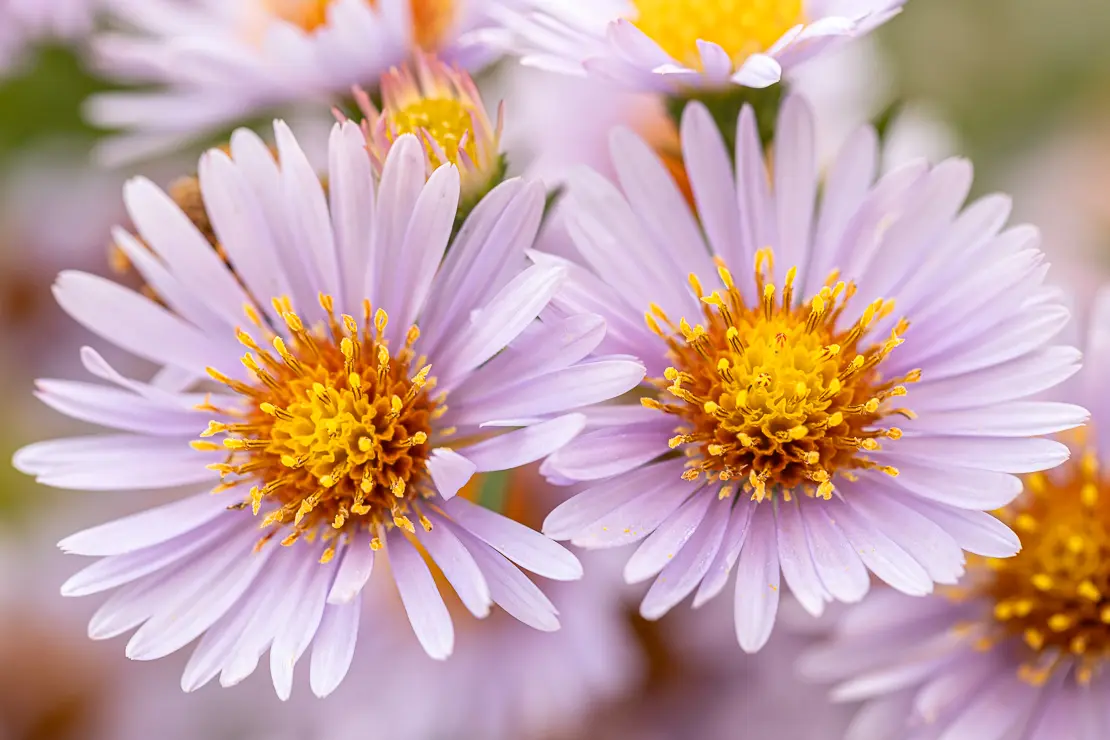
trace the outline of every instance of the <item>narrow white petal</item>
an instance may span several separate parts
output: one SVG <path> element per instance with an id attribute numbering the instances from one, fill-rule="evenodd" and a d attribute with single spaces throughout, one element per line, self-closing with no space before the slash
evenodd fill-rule
<path id="1" fill-rule="evenodd" d="M 226 515 L 227 501 L 206 491 L 196 495 L 82 531 L 63 539 L 58 545 L 64 552 L 89 556 L 105 556 L 133 552 L 168 540 L 201 527 L 222 515 Z"/>
<path id="2" fill-rule="evenodd" d="M 775 511 L 777 518 L 777 542 L 779 559 L 783 577 L 794 595 L 805 610 L 814 616 L 819 616 L 823 613 L 826 601 L 830 596 L 818 575 L 805 526 L 800 510 L 800 503 L 796 497 L 790 502 L 782 502 Z"/>
<path id="3" fill-rule="evenodd" d="M 598 521 L 603 517 L 644 494 L 650 484 L 665 480 L 670 476 L 677 477 L 682 471 L 682 461 L 670 461 L 646 466 L 621 477 L 599 483 L 595 486 L 579 493 L 554 509 L 543 522 L 543 533 L 556 540 L 574 539 L 582 536 L 586 528 Z"/>
<path id="4" fill-rule="evenodd" d="M 830 595 L 839 602 L 858 603 L 869 591 L 870 579 L 866 568 L 851 544 L 833 518 L 823 505 L 823 500 L 805 501 L 802 512 L 808 533 L 810 546 L 818 575 Z"/>
<path id="5" fill-rule="evenodd" d="M 715 498 L 715 492 L 709 487 L 705 487 L 689 499 L 653 532 L 649 535 L 628 560 L 623 573 L 625 581 L 631 584 L 643 581 L 659 573 L 669 561 L 679 553 L 699 528 Z"/>
<path id="6" fill-rule="evenodd" d="M 285 702 L 291 695 L 295 664 L 308 648 L 320 625 L 326 605 L 326 598 L 335 570 L 334 564 L 323 565 L 315 563 L 316 567 L 308 587 L 304 592 L 290 618 L 276 635 L 270 653 L 271 675 L 278 697 Z M 317 552 L 301 553 L 302 556 L 318 559 Z"/>
<path id="7" fill-rule="evenodd" d="M 489 586 L 492 599 L 514 618 L 535 629 L 546 632 L 557 631 L 560 626 L 555 607 L 539 588 L 526 577 L 519 569 L 491 547 L 458 525 L 453 525 L 452 530 L 467 548 L 481 569 Z"/>
<path id="8" fill-rule="evenodd" d="M 473 316 L 469 325 L 461 329 L 455 340 L 443 351 L 436 369 L 444 388 L 449 388 L 458 383 L 472 370 L 487 361 L 519 335 L 549 303 L 567 275 L 562 268 L 536 265 L 528 268 L 507 285 Z"/>
<path id="9" fill-rule="evenodd" d="M 645 374 L 644 366 L 637 362 L 624 359 L 600 359 L 578 364 L 540 376 L 522 384 L 504 389 L 500 395 L 484 400 L 460 403 L 458 409 L 452 408 L 445 417 L 445 422 L 455 425 L 478 425 L 494 419 L 524 419 L 571 410 L 615 398 L 639 385 Z"/>
<path id="10" fill-rule="evenodd" d="M 475 465 L 477 472 L 488 472 L 506 470 L 526 465 L 549 455 L 561 448 L 575 437 L 585 427 L 586 417 L 580 414 L 569 414 L 486 440 L 464 448 L 465 457 Z"/>
<path id="11" fill-rule="evenodd" d="M 430 530 L 418 529 L 417 534 L 418 538 L 454 589 L 463 603 L 474 616 L 481 618 L 488 616 L 491 599 L 489 587 L 481 571 L 473 557 L 440 516 L 431 516 L 432 526 Z"/>
<path id="12" fill-rule="evenodd" d="M 405 256 L 404 271 L 392 278 L 395 282 L 393 289 L 400 293 L 398 304 L 391 318 L 395 337 L 400 337 L 416 319 L 424 305 L 447 247 L 457 213 L 460 189 L 460 178 L 458 170 L 454 165 L 444 165 L 434 171 L 415 203 L 412 219 L 405 234 L 402 252 Z"/>
<path id="13" fill-rule="evenodd" d="M 352 663 L 356 645 L 361 609 L 361 605 L 357 603 L 331 604 L 326 608 L 313 646 L 310 667 L 310 685 L 315 696 L 322 698 L 327 697 L 336 689 L 346 676 Z"/>
<path id="14" fill-rule="evenodd" d="M 451 500 L 467 483 L 477 471 L 477 466 L 468 458 L 448 448 L 441 447 L 433 450 L 427 463 L 427 467 L 438 492 L 444 500 Z"/>
<path id="15" fill-rule="evenodd" d="M 583 576 L 582 567 L 578 560 L 570 551 L 543 535 L 519 523 L 474 504 L 465 499 L 457 498 L 446 503 L 444 508 L 456 523 L 522 567 L 538 575 L 557 580 L 577 580 Z"/>
<path id="16" fill-rule="evenodd" d="M 102 558 L 70 577 L 61 587 L 61 594 L 68 597 L 83 596 L 111 589 L 168 567 L 208 548 L 225 538 L 237 523 L 231 517 L 225 517 L 209 526 L 180 535 L 172 540 L 135 551 Z"/>
<path id="17" fill-rule="evenodd" d="M 132 220 L 150 248 L 163 259 L 176 279 L 195 296 L 207 304 L 214 313 L 229 323 L 230 330 L 235 321 L 243 317 L 243 308 L 250 300 L 227 266 L 196 227 L 167 194 L 147 179 L 139 177 L 125 184 L 123 196 Z"/>
<path id="18" fill-rule="evenodd" d="M 684 599 L 697 587 L 713 563 L 721 545 L 729 521 L 728 512 L 733 502 L 727 499 L 716 499 L 695 533 L 669 561 L 654 582 L 641 603 L 640 612 L 645 619 L 659 619 Z"/>
<path id="19" fill-rule="evenodd" d="M 450 615 L 429 569 L 416 549 L 395 531 L 388 539 L 388 554 L 394 578 L 411 625 L 421 645 L 430 657 L 442 661 L 451 655 L 454 645 L 454 631 Z"/>
<path id="20" fill-rule="evenodd" d="M 291 235 L 298 246 L 305 268 L 310 271 L 311 283 L 317 292 L 340 297 L 339 267 L 333 232 L 327 202 L 320 179 L 288 126 L 282 121 L 274 121 L 275 139 L 280 158 L 286 222 Z M 309 307 L 298 307 L 305 311 Z"/>
<path id="21" fill-rule="evenodd" d="M 221 345 L 212 342 L 196 329 L 143 296 L 106 279 L 84 273 L 68 271 L 59 275 L 54 287 L 54 294 L 60 306 L 84 327 L 131 353 L 159 364 L 168 364 L 191 371 L 198 376 L 205 376 L 208 366 L 224 366 L 237 357 L 221 352 Z"/>
<path id="22" fill-rule="evenodd" d="M 718 595 L 727 584 L 727 580 L 738 558 L 747 535 L 751 517 L 757 504 L 748 499 L 736 502 L 731 510 L 728 528 L 715 558 L 708 570 L 693 600 L 693 608 L 698 608 Z"/>
<path id="23" fill-rule="evenodd" d="M 771 634 L 777 613 L 779 600 L 780 574 L 773 516 L 768 505 L 764 503 L 756 508 L 736 566 L 735 607 L 735 626 L 740 647 L 747 653 L 757 652 L 765 645 Z"/>
<path id="24" fill-rule="evenodd" d="M 355 535 L 345 548 L 327 599 L 329 604 L 346 604 L 355 602 L 372 574 L 375 556 L 368 537 Z"/>

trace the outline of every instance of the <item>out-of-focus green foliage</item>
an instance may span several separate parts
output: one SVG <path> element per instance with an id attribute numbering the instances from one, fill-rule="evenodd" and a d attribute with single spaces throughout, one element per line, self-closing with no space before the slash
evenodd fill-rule
<path id="1" fill-rule="evenodd" d="M 904 99 L 930 101 L 959 132 L 968 154 L 986 169 L 1019 154 L 1047 131 L 1110 97 L 1110 3 L 1105 0 L 909 0 L 903 15 L 880 33 L 893 68 L 896 85 Z"/>
<path id="2" fill-rule="evenodd" d="M 12 77 L 0 81 L 0 172 L 17 153 L 57 139 L 93 142 L 98 132 L 82 120 L 81 105 L 90 94 L 107 88 L 106 84 L 89 73 L 73 51 L 61 46 L 45 46 L 33 52 L 33 58 Z"/>

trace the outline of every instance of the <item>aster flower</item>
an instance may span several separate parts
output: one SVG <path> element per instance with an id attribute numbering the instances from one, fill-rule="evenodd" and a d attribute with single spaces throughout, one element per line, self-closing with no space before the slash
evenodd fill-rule
<path id="1" fill-rule="evenodd" d="M 626 392 L 642 378 L 643 366 L 621 357 L 583 360 L 605 331 L 599 318 L 580 316 L 535 323 L 566 274 L 559 267 L 521 265 L 541 219 L 544 196 L 540 184 L 509 179 L 478 205 L 443 259 L 456 214 L 460 176 L 452 164 L 438 168 L 425 182 L 424 148 L 412 134 L 397 140 L 376 183 L 360 129 L 350 122 L 332 130 L 327 194 L 286 125 L 275 124 L 279 160 L 248 130 L 234 134 L 229 155 L 213 149 L 200 162 L 198 178 L 211 223 L 233 271 L 169 197 L 143 178 L 129 182 L 123 195 L 140 240 L 118 229 L 114 238 L 165 306 L 91 274 L 62 273 L 54 290 L 59 303 L 80 324 L 132 354 L 165 367 L 154 384 L 123 377 L 92 349 L 82 350 L 83 365 L 104 383 L 40 381 L 38 397 L 65 414 L 114 429 L 119 433 L 42 442 L 17 452 L 15 465 L 49 486 L 90 490 L 175 489 L 186 494 L 180 500 L 72 535 L 60 544 L 68 552 L 101 558 L 64 584 L 68 596 L 117 589 L 92 618 L 90 635 L 100 640 L 134 630 L 126 654 L 141 661 L 163 657 L 203 635 L 184 673 L 183 688 L 193 690 L 217 676 L 228 686 L 250 674 L 267 648 L 277 694 L 289 696 L 295 663 L 312 643 L 313 690 L 326 695 L 339 683 L 352 661 L 362 588 L 384 555 L 417 638 L 431 657 L 446 658 L 453 648 L 453 624 L 424 557 L 434 562 L 471 613 L 483 618 L 494 602 L 526 623 L 557 626 L 546 599 L 515 565 L 555 580 L 576 579 L 582 571 L 572 554 L 522 525 L 454 496 L 474 473 L 513 468 L 549 454 L 581 430 L 584 417 L 567 411 Z"/>
<path id="2" fill-rule="evenodd" d="M 998 514 L 1021 537 L 1021 552 L 1003 559 L 1018 547 L 1013 531 L 984 532 L 963 580 L 926 601 L 909 602 L 894 593 L 878 593 L 844 617 L 827 643 L 806 655 L 799 667 L 811 679 L 838 682 L 832 696 L 841 700 L 867 700 L 850 733 L 851 738 L 902 737 L 910 739 L 943 737 L 1006 738 L 1018 731 L 1025 740 L 1098 740 L 1110 732 L 1107 692 L 1110 685 L 1110 505 L 1107 470 L 1110 418 L 1104 398 L 1110 346 L 1110 291 L 1103 288 L 1095 304 L 1081 380 L 1066 387 L 1066 396 L 1091 405 L 1091 426 L 1061 437 L 1073 448 L 1072 460 L 1056 470 L 1026 476 L 1024 494 Z"/>
<path id="3" fill-rule="evenodd" d="M 36 0 L 6 0 L 0 7 L 0 77 L 18 67 L 28 47 L 45 40 L 70 41 L 81 39 L 91 32 L 95 16 L 100 10 L 105 0 L 53 0 L 47 3 Z"/>
<path id="4" fill-rule="evenodd" d="M 527 64 L 575 75 L 594 75 L 636 90 L 675 91 L 726 87 L 732 84 L 761 89 L 777 83 L 790 68 L 817 55 L 844 38 L 865 34 L 897 14 L 906 0 L 772 0 L 756 3 L 720 2 L 716 0 L 598 0 L 588 3 L 572 3 L 559 0 L 527 0 L 500 13 L 502 22 L 516 38 L 514 42 Z"/>
<path id="5" fill-rule="evenodd" d="M 374 599 L 366 619 L 361 645 L 371 659 L 361 663 L 332 699 L 344 708 L 338 712 L 329 704 L 323 706 L 329 717 L 329 736 L 343 740 L 361 739 L 370 723 L 393 740 L 458 737 L 503 740 L 525 738 L 580 737 L 592 712 L 639 687 L 642 668 L 623 594 L 611 588 L 620 566 L 602 552 L 584 557 L 585 577 L 575 583 L 552 583 L 547 590 L 562 626 L 554 635 L 531 628 L 502 613 L 481 621 L 468 620 L 460 632 L 456 652 L 446 664 L 433 664 L 413 640 L 395 597 L 388 593 Z M 516 522 L 538 526 L 554 491 L 530 468 L 473 477 L 458 497 L 489 503 Z M 396 666 L 388 682 L 377 681 L 382 665 Z M 463 611 L 462 605 L 451 599 L 449 609 Z M 551 621 L 535 625 L 541 630 L 550 629 Z M 376 689 L 368 695 L 364 687 L 372 683 Z"/>
<path id="6" fill-rule="evenodd" d="M 499 147 L 503 124 L 503 105 L 499 106 L 496 126 L 490 121 L 479 92 L 470 76 L 460 68 L 452 68 L 431 56 L 418 53 L 413 62 L 415 73 L 407 67 L 395 68 L 381 78 L 383 108 L 379 111 L 366 92 L 359 88 L 355 88 L 355 98 L 364 116 L 363 129 L 374 166 L 380 171 L 394 142 L 404 133 L 416 134 L 424 144 L 430 171 L 446 163 L 456 164 L 461 173 L 463 203 L 475 203 L 504 176 L 506 166 Z"/>
<path id="7" fill-rule="evenodd" d="M 538 253 L 537 264 L 565 266 L 570 276 L 554 305 L 565 312 L 588 310 L 604 317 L 609 330 L 601 349 L 640 357 L 650 377 L 639 406 L 618 406 L 594 412 L 594 427 L 545 461 L 544 473 L 559 482 L 596 481 L 592 486 L 552 512 L 543 526 L 549 536 L 594 549 L 644 541 L 628 561 L 624 576 L 632 583 L 656 577 L 640 608 L 645 618 L 658 618 L 696 590 L 695 606 L 716 596 L 735 573 L 735 624 L 741 648 L 754 652 L 766 642 L 776 618 L 781 576 L 808 611 L 818 615 L 828 601 L 858 602 L 870 588 L 869 570 L 901 591 L 921 597 L 937 583 L 955 583 L 982 533 L 1006 529 L 987 512 L 1009 503 L 1022 489 L 1016 474 L 1053 467 L 1068 457 L 1064 445 L 1037 437 L 1081 424 L 1087 415 L 1080 407 L 1027 399 L 1076 371 L 1078 352 L 1048 345 L 1069 316 L 1043 282 L 1046 270 L 1034 228 L 1003 229 L 1011 203 L 1003 196 L 986 197 L 960 212 L 973 178 L 969 163 L 956 158 L 934 167 L 915 161 L 872 182 L 878 153 L 876 134 L 865 128 L 850 140 L 819 188 L 809 104 L 794 96 L 783 103 L 770 178 L 750 106 L 738 120 L 736 172 L 708 109 L 696 102 L 687 107 L 680 131 L 696 218 L 664 167 L 644 143 L 626 131 L 615 132 L 611 149 L 621 189 L 588 170 L 576 174 L 567 197 L 567 226 L 584 265 Z"/>
<path id="8" fill-rule="evenodd" d="M 93 98 L 87 111 L 91 120 L 102 127 L 125 130 L 123 135 L 110 141 L 101 154 L 109 160 L 135 159 L 167 151 L 283 105 L 334 101 L 347 94 L 353 84 L 375 85 L 382 74 L 405 60 L 417 48 L 465 66 L 477 66 L 491 58 L 487 48 L 466 41 L 467 32 L 485 23 L 490 0 L 137 0 L 114 0 L 113 9 L 125 31 L 105 32 L 95 39 L 94 51 L 105 76 L 160 89 L 106 93 Z"/>

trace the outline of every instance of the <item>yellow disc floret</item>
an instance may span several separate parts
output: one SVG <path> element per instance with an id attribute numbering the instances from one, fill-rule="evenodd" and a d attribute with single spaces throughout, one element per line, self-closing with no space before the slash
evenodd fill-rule
<path id="1" fill-rule="evenodd" d="M 1088 684 L 1097 669 L 1110 657 L 1110 481 L 1100 474 L 1095 454 L 1090 451 L 1050 474 L 1039 473 L 1026 477 L 1026 491 L 1019 500 L 998 514 L 1021 536 L 1022 550 L 1012 558 L 998 559 L 975 558 L 972 562 L 972 590 L 988 597 L 994 605 L 993 617 L 1002 634 L 1018 636 L 1036 655 L 1021 668 L 1022 677 L 1036 684 L 1045 681 L 1062 658 L 1072 657 L 1078 664 L 1076 679 Z"/>
<path id="2" fill-rule="evenodd" d="M 747 305 L 725 266 L 718 267 L 724 290 L 705 295 L 696 277 L 690 282 L 704 306 L 704 322 L 691 326 L 685 318 L 675 324 L 655 305 L 646 317 L 649 327 L 666 340 L 672 365 L 656 383 L 660 397 L 643 399 L 643 405 L 673 414 L 677 419 L 676 434 L 669 442 L 673 450 L 681 448 L 689 459 L 684 479 L 736 480 L 759 501 L 778 492 L 787 500 L 798 493 L 830 498 L 836 474 L 850 478 L 853 470 L 869 468 L 896 475 L 897 470 L 874 463 L 867 454 L 880 448 L 880 439 L 899 439 L 901 430 L 883 425 L 887 416 L 911 412 L 891 406 L 887 400 L 907 394 L 905 384 L 920 379 L 917 370 L 903 377 L 883 379 L 880 371 L 883 360 L 900 345 L 907 323 L 900 320 L 887 340 L 876 342 L 867 337 L 873 324 L 891 312 L 893 304 L 880 298 L 868 305 L 857 322 L 837 329 L 855 286 L 831 278 L 818 294 L 805 302 L 794 303 L 795 269 L 790 269 L 782 292 L 764 280 L 763 267 L 772 261 L 769 249 L 756 256 L 756 284 L 761 303 Z M 722 497 L 732 492 L 726 485 Z"/>
<path id="3" fill-rule="evenodd" d="M 390 70 L 381 80 L 382 106 L 380 112 L 364 91 L 355 89 L 356 99 L 364 115 L 364 131 L 372 161 L 381 169 L 392 145 L 402 135 L 413 134 L 424 144 L 430 170 L 449 163 L 459 167 L 464 201 L 472 200 L 487 192 L 503 169 L 500 148 L 501 120 L 500 113 L 496 126 L 489 119 L 480 95 L 471 78 L 462 70 L 450 67 L 431 56 L 417 53 L 410 66 Z"/>
<path id="4" fill-rule="evenodd" d="M 420 135 L 425 133 L 430 140 L 429 153 L 435 161 L 436 166 L 448 162 L 459 163 L 460 146 L 465 146 L 472 160 L 476 155 L 476 141 L 469 135 L 472 129 L 472 112 L 461 100 L 448 98 L 420 98 L 401 108 L 388 112 L 395 137 L 408 133 Z"/>
<path id="5" fill-rule="evenodd" d="M 803 0 L 634 0 L 635 12 L 632 19 L 636 26 L 676 60 L 693 68 L 701 69 L 701 61 L 696 42 L 700 40 L 719 44 L 737 66 L 753 54 L 766 51 L 789 30 L 804 21 Z"/>
<path id="6" fill-rule="evenodd" d="M 242 421 L 212 421 L 203 436 L 225 435 L 221 446 L 229 452 L 229 461 L 216 465 L 226 488 L 251 485 L 239 508 L 250 508 L 257 515 L 265 508 L 263 526 L 272 528 L 264 540 L 287 528 L 283 544 L 290 545 L 303 535 L 331 538 L 360 529 L 376 537 L 384 529 L 399 526 L 413 532 L 414 520 L 425 521 L 420 512 L 421 501 L 433 493 L 426 466 L 430 448 L 431 421 L 446 410 L 443 399 L 429 395 L 436 383 L 422 357 L 417 359 L 412 348 L 420 332 L 411 326 L 404 344 L 393 351 L 383 337 L 389 319 L 383 310 L 372 314 L 367 304 L 361 327 L 352 316 L 335 317 L 330 297 L 320 298 L 330 317 L 327 331 L 310 331 L 286 300 L 274 303 L 288 330 L 288 342 L 256 322 L 268 336 L 267 348 L 245 331 L 239 331 L 239 341 L 250 350 L 242 359 L 255 381 L 247 384 L 210 369 L 211 375 L 245 398 L 244 410 L 217 410 Z"/>

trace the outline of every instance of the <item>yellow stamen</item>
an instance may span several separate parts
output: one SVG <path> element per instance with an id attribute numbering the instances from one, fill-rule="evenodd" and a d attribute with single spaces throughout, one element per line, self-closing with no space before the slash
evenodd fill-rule
<path id="1" fill-rule="evenodd" d="M 870 468 L 896 476 L 896 469 L 878 464 L 867 455 L 881 449 L 880 440 L 897 441 L 902 431 L 881 424 L 886 416 L 900 410 L 886 408 L 885 399 L 905 394 L 911 376 L 883 378 L 878 368 L 901 342 L 900 337 L 870 339 L 868 329 L 891 304 L 880 299 L 868 305 L 857 322 L 840 329 L 854 285 L 834 291 L 826 288 L 806 301 L 796 296 L 797 270 L 788 270 L 781 293 L 766 278 L 773 268 L 773 253 L 768 248 L 758 252 L 754 269 L 758 304 L 746 304 L 726 267 L 717 267 L 724 288 L 705 296 L 700 280 L 691 276 L 690 284 L 701 297 L 702 316 L 673 322 L 654 304 L 649 305 L 647 324 L 667 342 L 671 364 L 654 383 L 659 397 L 642 399 L 643 406 L 679 417 L 668 447 L 682 450 L 691 460 L 682 478 L 696 481 L 703 473 L 712 479 L 745 481 L 743 488 L 758 502 L 777 492 L 830 499 L 835 489 L 834 476 Z"/>
<path id="2" fill-rule="evenodd" d="M 267 338 L 277 356 L 258 348 L 264 344 L 241 332 L 241 340 L 259 359 L 246 362 L 256 377 L 255 384 L 237 382 L 213 370 L 211 375 L 245 398 L 243 418 L 231 423 L 214 419 L 201 436 L 223 435 L 220 445 L 206 439 L 193 444 L 203 449 L 228 450 L 230 460 L 218 466 L 226 488 L 253 481 L 240 507 L 263 514 L 262 528 L 289 528 L 281 542 L 289 547 L 300 539 L 333 538 L 354 529 L 376 532 L 398 526 L 412 532 L 411 504 L 433 494 L 426 467 L 430 423 L 440 403 L 427 393 L 436 384 L 429 365 L 412 372 L 413 351 L 407 345 L 393 354 L 381 338 L 389 319 L 383 310 L 375 315 L 375 332 L 360 332 L 353 319 L 334 317 L 334 300 L 322 295 L 320 303 L 330 315 L 329 329 L 309 331 L 286 299 L 274 301 L 291 335 Z M 325 562 L 335 555 L 332 546 L 321 559 Z"/>

